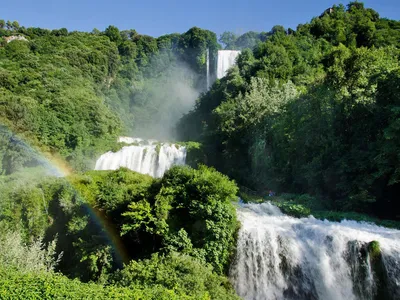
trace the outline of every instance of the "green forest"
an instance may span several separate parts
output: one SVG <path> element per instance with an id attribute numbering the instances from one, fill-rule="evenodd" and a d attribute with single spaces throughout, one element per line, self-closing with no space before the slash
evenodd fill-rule
<path id="1" fill-rule="evenodd" d="M 244 49 L 238 59 L 236 67 L 231 69 L 228 75 L 214 84 L 209 92 L 199 98 L 194 109 L 180 120 L 180 138 L 202 142 L 208 163 L 233 178 L 240 184 L 251 190 L 265 193 L 270 189 L 300 194 L 309 194 L 317 198 L 319 205 L 329 209 L 373 213 L 381 217 L 400 219 L 400 205 L 396 196 L 400 193 L 399 145 L 400 41 L 400 22 L 381 18 L 374 10 L 365 8 L 362 3 L 354 2 L 345 7 L 341 5 L 333 7 L 295 30 L 275 26 L 264 42 L 257 44 L 253 50 Z M 240 41 L 233 36 L 224 37 L 227 45 Z"/>
<path id="2" fill-rule="evenodd" d="M 249 32 L 239 35 L 226 31 L 219 37 L 213 32 L 194 27 L 182 34 L 176 33 L 154 38 L 131 30 L 121 30 L 111 25 L 103 31 L 94 28 L 92 32 L 69 31 L 65 28 L 53 30 L 22 26 L 16 21 L 0 21 L 0 299 L 239 299 L 227 277 L 233 257 L 239 228 L 235 206 L 239 196 L 246 201 L 262 198 L 272 189 L 285 200 L 280 206 L 284 212 L 299 217 L 307 216 L 314 210 L 316 217 L 339 220 L 345 215 L 356 218 L 370 218 L 384 225 L 399 227 L 400 205 L 397 196 L 400 192 L 400 21 L 386 19 L 360 2 L 352 2 L 347 5 L 336 5 L 293 30 L 279 25 L 263 32 Z M 93 171 L 95 161 L 102 153 L 119 147 L 115 141 L 122 135 L 178 142 L 188 147 L 188 166 L 174 166 L 159 180 L 122 168 L 115 171 Z M 213 85 L 207 90 L 207 52 L 211 70 L 217 70 L 217 50 L 242 50 L 235 65 L 221 80 L 212 72 Z M 60 175 L 56 165 L 61 166 L 65 174 Z"/>

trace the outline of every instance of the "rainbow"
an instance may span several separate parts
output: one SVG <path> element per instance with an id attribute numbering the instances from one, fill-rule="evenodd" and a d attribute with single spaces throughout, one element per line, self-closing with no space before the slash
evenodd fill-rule
<path id="1" fill-rule="evenodd" d="M 82 204 L 92 221 L 104 232 L 108 242 L 112 248 L 118 263 L 122 265 L 122 263 L 127 264 L 130 259 L 127 251 L 115 227 L 105 215 L 102 211 L 91 205 L 86 201 L 83 200 L 83 198 L 75 188 L 69 179 L 68 176 L 74 172 L 64 159 L 48 152 L 41 152 L 28 144 L 24 139 L 11 132 L 8 128 L 3 125 L 0 125 L 0 141 L 3 142 L 8 140 L 8 143 L 29 155 L 32 160 L 37 162 L 37 165 L 42 166 L 46 171 L 49 176 L 62 177 L 67 181 L 74 190 L 78 197 L 82 200 Z"/>

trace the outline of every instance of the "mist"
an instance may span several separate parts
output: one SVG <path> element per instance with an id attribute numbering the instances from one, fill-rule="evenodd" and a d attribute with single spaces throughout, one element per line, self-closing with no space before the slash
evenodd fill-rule
<path id="1" fill-rule="evenodd" d="M 33 177 L 37 177 L 39 173 L 42 176 L 53 176 L 60 177 L 64 176 L 63 171 L 54 165 L 56 163 L 61 167 L 65 167 L 61 161 L 53 157 L 53 161 L 50 160 L 50 154 L 47 152 L 47 157 L 32 147 L 21 138 L 12 132 L 5 126 L 0 124 L 0 175 L 9 175 L 14 174 L 14 177 L 29 177 L 31 173 Z"/>
<path id="2" fill-rule="evenodd" d="M 146 68 L 148 73 L 153 73 L 151 77 L 143 79 L 143 85 L 136 89 L 131 100 L 131 114 L 133 117 L 133 130 L 129 135 L 144 138 L 149 138 L 161 140 L 175 140 L 176 136 L 175 131 L 175 127 L 180 118 L 186 113 L 193 108 L 194 104 L 200 93 L 205 90 L 197 89 L 195 86 L 204 81 L 204 76 L 197 74 L 185 63 L 179 60 L 174 56 L 172 61 L 170 55 L 166 55 L 158 54 L 150 63 Z"/>

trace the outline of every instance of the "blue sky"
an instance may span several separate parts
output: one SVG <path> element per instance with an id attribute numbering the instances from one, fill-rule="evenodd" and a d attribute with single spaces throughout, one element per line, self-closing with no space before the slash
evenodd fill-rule
<path id="1" fill-rule="evenodd" d="M 140 33 L 155 36 L 176 32 L 182 33 L 195 26 L 211 30 L 219 34 L 225 31 L 232 31 L 238 34 L 250 31 L 269 31 L 273 25 L 282 25 L 286 27 L 296 28 L 297 24 L 307 22 L 334 4 L 346 4 L 350 1 L 330 0 L 273 0 L 204 0 L 200 1 L 186 0 L 106 0 L 67 0 L 63 1 L 53 0 L 4 0 L 0 6 L 0 19 L 19 21 L 21 25 L 52 29 L 65 27 L 69 30 L 90 31 L 95 27 L 102 31 L 109 25 L 114 25 L 121 29 L 135 29 Z M 364 2 L 366 7 L 372 7 L 383 17 L 400 20 L 400 0 L 372 0 Z"/>

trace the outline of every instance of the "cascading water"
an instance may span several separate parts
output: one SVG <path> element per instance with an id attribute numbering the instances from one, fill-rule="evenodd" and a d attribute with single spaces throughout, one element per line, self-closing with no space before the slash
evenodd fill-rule
<path id="1" fill-rule="evenodd" d="M 240 54 L 240 51 L 234 50 L 220 50 L 219 49 L 218 54 L 217 79 L 218 78 L 219 79 L 225 76 L 229 68 L 231 68 L 234 64 L 235 66 L 237 56 Z"/>
<path id="2" fill-rule="evenodd" d="M 150 175 L 157 178 L 162 177 L 165 172 L 174 165 L 184 165 L 186 158 L 186 148 L 177 144 L 163 143 L 159 143 L 154 140 L 145 140 L 137 138 L 124 137 L 120 137 L 118 142 L 123 142 L 131 145 L 125 146 L 117 152 L 108 152 L 102 155 L 97 161 L 95 166 L 95 170 L 115 170 L 121 167 L 125 167 L 137 172 Z"/>
<path id="3" fill-rule="evenodd" d="M 278 208 L 269 203 L 261 204 L 245 204 L 238 208 L 238 214 L 241 225 L 238 241 L 236 258 L 230 272 L 230 278 L 238 294 L 245 299 L 264 300 L 276 299 L 339 300 L 400 299 L 400 231 L 362 222 L 351 221 L 333 222 L 317 220 L 313 217 L 298 219 L 283 215 Z"/>
<path id="4" fill-rule="evenodd" d="M 208 90 L 210 86 L 210 54 L 209 49 L 207 49 L 206 54 L 206 83 L 207 87 L 206 85 L 206 90 Z"/>

